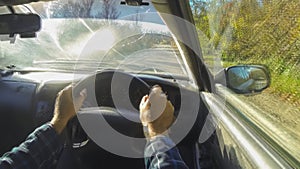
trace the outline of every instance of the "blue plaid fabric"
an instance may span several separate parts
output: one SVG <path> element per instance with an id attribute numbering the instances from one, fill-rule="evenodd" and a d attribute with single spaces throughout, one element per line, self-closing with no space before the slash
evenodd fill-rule
<path id="1" fill-rule="evenodd" d="M 185 164 L 180 155 L 179 152 L 174 143 L 168 136 L 163 135 L 159 135 L 149 140 L 148 141 L 146 145 L 145 152 L 145 163 L 146 169 L 188 169 L 187 165 Z"/>
<path id="2" fill-rule="evenodd" d="M 55 131 L 50 124 L 45 124 L 38 128 L 32 133 L 28 137 L 22 144 L 18 147 L 13 148 L 10 152 L 5 153 L 0 159 L 0 169 L 53 169 L 57 162 L 59 155 L 63 148 L 63 144 L 60 139 L 58 134 Z M 145 150 L 145 163 L 147 169 L 186 169 L 188 168 L 182 159 L 177 148 L 175 146 L 172 140 L 168 136 L 160 135 L 162 136 L 157 136 L 148 141 Z"/>
<path id="3" fill-rule="evenodd" d="M 55 163 L 56 163 L 60 153 L 63 148 L 63 144 L 59 136 L 50 124 L 47 123 L 38 128 L 32 133 L 28 136 L 26 140 L 18 147 L 13 148 L 10 152 L 5 153 L 0 159 L 0 169 L 46 169 L 54 168 Z"/>

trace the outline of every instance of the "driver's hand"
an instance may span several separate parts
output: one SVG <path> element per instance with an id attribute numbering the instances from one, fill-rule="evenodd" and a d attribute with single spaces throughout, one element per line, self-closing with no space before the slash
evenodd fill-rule
<path id="1" fill-rule="evenodd" d="M 174 120 L 174 108 L 172 104 L 167 98 L 165 94 L 163 92 L 160 86 L 155 86 L 152 90 L 149 97 L 148 95 L 147 95 L 142 98 L 140 105 L 140 118 L 143 125 L 148 127 L 148 133 L 150 137 L 153 137 L 157 135 L 164 134 L 168 132 L 168 128 L 170 127 Z"/>
<path id="2" fill-rule="evenodd" d="M 58 93 L 55 104 L 54 112 L 54 116 L 50 122 L 58 134 L 60 134 L 63 130 L 67 124 L 70 119 L 76 115 L 76 113 L 82 105 L 84 100 L 87 96 L 87 92 L 84 88 L 79 94 L 79 96 L 74 97 L 74 101 L 73 103 L 72 91 L 72 87 L 73 86 L 69 85 Z"/>

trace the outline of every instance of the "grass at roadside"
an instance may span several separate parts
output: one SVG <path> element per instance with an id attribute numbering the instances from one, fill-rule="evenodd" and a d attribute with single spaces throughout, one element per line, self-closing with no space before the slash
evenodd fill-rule
<path id="1" fill-rule="evenodd" d="M 273 72 L 272 81 L 272 82 L 270 90 L 272 92 L 278 94 L 283 98 L 288 101 L 296 105 L 300 106 L 300 79 L 298 79 L 292 76 L 293 75 L 280 74 L 282 75 L 277 75 L 274 73 Z"/>

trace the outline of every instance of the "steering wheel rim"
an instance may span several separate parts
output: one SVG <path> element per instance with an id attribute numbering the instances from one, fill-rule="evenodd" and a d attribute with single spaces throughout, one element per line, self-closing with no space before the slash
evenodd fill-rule
<path id="1" fill-rule="evenodd" d="M 138 106 L 141 99 L 144 95 L 148 94 L 150 87 L 148 84 L 138 77 L 131 74 L 116 70 L 105 70 L 97 73 L 86 78 L 81 81 L 74 87 L 73 96 L 76 96 L 82 89 L 86 88 L 88 93 L 88 97 L 84 103 L 83 107 L 84 111 L 88 111 L 88 107 L 93 109 L 94 108 L 98 108 L 99 112 L 114 129 L 121 133 L 130 137 L 134 137 L 141 138 L 143 137 L 142 125 L 140 124 Z M 89 137 L 87 133 L 86 137 L 81 135 L 87 132 L 81 132 L 84 130 L 80 121 L 77 116 L 68 126 L 69 130 L 68 139 L 69 140 L 67 144 L 71 144 L 72 148 L 78 147 L 77 148 L 85 146 L 88 142 Z M 108 99 L 107 97 L 109 90 L 111 94 Z M 124 88 L 127 89 L 128 93 L 124 92 Z M 142 90 L 138 92 L 138 93 L 134 90 Z M 136 103 L 131 103 L 133 99 Z M 122 122 L 124 123 L 116 123 L 116 121 Z M 82 133 L 78 135 L 73 133 Z M 117 94 L 117 97 L 112 95 Z M 81 138 L 88 138 L 82 140 Z M 119 102 L 116 105 L 116 101 Z M 100 90 L 103 86 L 104 88 Z M 73 131 L 78 130 L 80 131 Z"/>

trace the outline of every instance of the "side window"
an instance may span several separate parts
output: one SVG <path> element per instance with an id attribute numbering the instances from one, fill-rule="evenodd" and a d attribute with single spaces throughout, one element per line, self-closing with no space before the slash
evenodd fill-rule
<path id="1" fill-rule="evenodd" d="M 243 95 L 231 94 L 236 98 L 242 101 L 242 103 L 252 110 L 243 111 L 243 114 L 252 121 L 278 144 L 296 159 L 300 161 L 300 93 L 300 56 L 300 15 L 299 11 L 300 1 L 248 1 L 244 0 L 234 1 L 213 1 L 191 1 L 194 18 L 199 35 L 204 59 L 209 68 L 213 74 L 218 71 L 226 67 L 241 64 L 261 64 L 265 65 L 269 68 L 271 75 L 271 83 L 270 87 L 259 94 L 245 96 Z M 226 100 L 230 103 L 230 98 Z"/>

